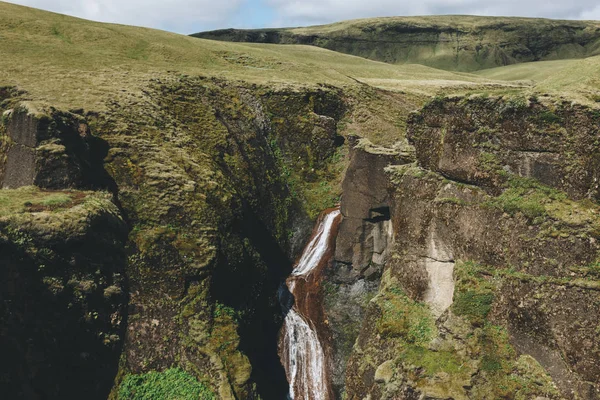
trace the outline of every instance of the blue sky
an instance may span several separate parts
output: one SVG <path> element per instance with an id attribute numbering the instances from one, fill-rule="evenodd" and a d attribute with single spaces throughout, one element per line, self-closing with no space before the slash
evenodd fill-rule
<path id="1" fill-rule="evenodd" d="M 593 19 L 600 20 L 600 4 L 597 0 L 331 0 L 128 0 L 9 0 L 9 2 L 25 5 L 93 20 L 151 27 L 186 34 L 207 30 L 232 27 L 249 28 L 314 25 L 348 19 L 381 16 L 462 14 L 539 17 L 573 19 Z"/>

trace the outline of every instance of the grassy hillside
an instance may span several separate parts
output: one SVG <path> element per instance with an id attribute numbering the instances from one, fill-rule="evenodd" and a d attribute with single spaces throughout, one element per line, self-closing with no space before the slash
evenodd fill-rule
<path id="1" fill-rule="evenodd" d="M 600 23 L 592 21 L 572 21 L 520 18 L 463 16 L 428 16 L 424 17 L 397 17 L 360 19 L 313 27 L 254 30 L 237 30 L 231 29 L 199 33 L 192 36 L 213 39 L 241 42 L 282 43 L 309 44 L 345 53 L 394 64 L 417 63 L 447 70 L 472 71 L 530 61 L 579 58 L 598 54 L 600 50 Z"/>
<path id="2" fill-rule="evenodd" d="M 534 86 L 535 91 L 539 93 L 547 93 L 557 97 L 564 97 L 584 103 L 600 105 L 600 55 L 580 60 L 562 60 L 527 63 L 479 71 L 477 74 L 486 78 L 524 83 L 528 83 Z"/>
<path id="3" fill-rule="evenodd" d="M 422 81 L 441 80 L 443 86 L 469 84 L 488 84 L 486 79 L 470 75 L 458 75 L 421 66 L 399 67 L 308 46 L 282 46 L 259 44 L 239 44 L 202 40 L 157 30 L 110 24 L 98 23 L 11 4 L 0 2 L 0 85 L 13 85 L 25 90 L 36 100 L 44 100 L 56 106 L 102 109 L 105 101 L 124 91 L 137 91 L 158 75 L 173 74 L 199 75 L 273 85 L 357 84 L 355 80 L 376 80 L 378 86 L 402 86 L 402 82 L 411 81 L 409 86 L 413 87 Z M 432 94 L 436 90 L 429 81 L 420 91 Z"/>

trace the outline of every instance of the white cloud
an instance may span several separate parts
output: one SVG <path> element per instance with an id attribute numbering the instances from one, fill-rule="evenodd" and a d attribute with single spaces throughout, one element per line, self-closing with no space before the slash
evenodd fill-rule
<path id="1" fill-rule="evenodd" d="M 600 21 L 600 4 L 593 9 L 589 11 L 582 13 L 581 18 L 587 20 L 596 20 Z"/>
<path id="2" fill-rule="evenodd" d="M 308 23 L 324 23 L 347 19 L 384 16 L 436 15 L 443 14 L 463 14 L 509 16 L 539 17 L 573 19 L 588 18 L 599 18 L 600 10 L 597 0 L 578 0 L 574 1 L 556 0 L 414 0 L 410 1 L 386 0 L 266 0 L 274 9 L 281 25 L 302 25 Z"/>
<path id="3" fill-rule="evenodd" d="M 600 19 L 600 7 L 597 0 L 330 0 L 7 0 L 15 3 L 99 21 L 151 27 L 182 33 L 190 33 L 205 30 L 232 27 L 302 26 L 320 23 L 326 23 L 348 19 L 383 16 L 460 14 L 519 16 L 576 19 Z"/>
<path id="4" fill-rule="evenodd" d="M 247 0 L 9 0 L 10 2 L 97 21 L 117 23 L 158 28 L 183 33 L 190 33 L 202 29 L 214 29 L 223 26 L 242 5 Z"/>

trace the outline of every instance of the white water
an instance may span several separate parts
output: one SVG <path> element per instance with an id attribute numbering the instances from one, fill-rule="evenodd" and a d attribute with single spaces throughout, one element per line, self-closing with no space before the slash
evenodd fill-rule
<path id="1" fill-rule="evenodd" d="M 325 367 L 326 363 L 324 351 L 314 328 L 293 306 L 286 314 L 284 325 L 283 349 L 287 363 L 286 368 L 290 387 L 288 398 L 292 400 L 320 400 L 326 398 L 328 392 Z M 320 263 L 327 251 L 329 238 L 334 222 L 340 214 L 340 210 L 335 210 L 327 215 L 320 224 L 317 232 L 305 249 L 298 263 L 292 273 L 292 279 L 288 279 L 288 289 L 294 296 L 295 279 L 306 278 Z"/>
<path id="2" fill-rule="evenodd" d="M 298 398 L 305 399 L 321 399 L 327 391 L 324 366 L 325 360 L 324 352 L 316 333 L 304 319 L 294 309 L 290 309 L 285 319 L 285 347 L 287 351 L 289 375 L 290 382 L 289 399 L 296 399 L 295 387 L 300 384 Z"/>
<path id="3" fill-rule="evenodd" d="M 306 247 L 297 265 L 293 271 L 291 276 L 306 276 L 316 268 L 327 250 L 328 239 L 335 219 L 340 215 L 340 211 L 336 210 L 328 214 L 320 224 L 317 233 Z"/>

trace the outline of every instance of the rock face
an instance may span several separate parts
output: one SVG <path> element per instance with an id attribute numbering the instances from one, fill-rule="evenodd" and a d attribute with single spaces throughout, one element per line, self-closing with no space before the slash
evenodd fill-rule
<path id="1" fill-rule="evenodd" d="M 94 399 L 106 399 L 116 373 L 126 321 L 125 310 L 127 295 L 124 247 L 128 230 L 117 208 L 110 200 L 110 195 L 85 192 L 66 192 L 72 199 L 62 204 L 49 206 L 35 204 L 28 210 L 7 215 L 0 211 L 0 351 L 3 355 L 0 361 L 0 386 L 4 397 L 14 399 L 77 398 L 83 393 Z M 14 192 L 15 201 L 25 202 L 28 198 L 54 199 L 55 192 L 32 192 L 28 189 Z M 7 195 L 4 190 L 0 196 L 5 201 Z"/>
<path id="2" fill-rule="evenodd" d="M 102 141 L 90 135 L 90 130 L 84 118 L 74 114 L 55 111 L 45 112 L 30 109 L 27 105 L 22 105 L 4 112 L 2 124 L 5 135 L 2 142 L 3 156 L 0 160 L 0 185 L 4 188 L 15 188 L 32 185 L 49 189 L 107 187 L 110 181 L 102 168 L 102 160 L 105 156 L 106 146 Z"/>
<path id="3" fill-rule="evenodd" d="M 348 21 L 335 24 L 302 28 L 263 29 L 249 30 L 229 29 L 198 33 L 191 36 L 208 39 L 241 42 L 294 44 L 313 45 L 340 52 L 394 64 L 417 63 L 448 70 L 470 71 L 507 65 L 522 62 L 583 57 L 598 54 L 599 25 L 594 22 L 566 21 L 516 18 L 452 16 L 436 16 L 432 17 L 394 17 Z"/>
<path id="4" fill-rule="evenodd" d="M 338 398 L 343 391 L 345 367 L 354 342 L 358 335 L 360 323 L 363 319 L 367 303 L 377 290 L 383 266 L 388 258 L 390 246 L 393 240 L 392 225 L 390 219 L 390 199 L 388 191 L 388 178 L 383 170 L 389 165 L 413 161 L 412 154 L 374 146 L 368 140 L 350 136 L 347 141 L 350 148 L 349 163 L 342 186 L 343 194 L 341 205 L 343 218 L 337 238 L 334 267 L 329 270 L 325 285 L 326 297 L 325 302 L 328 321 L 333 336 L 332 347 L 334 360 L 333 365 L 333 377 L 334 385 Z"/>
<path id="5" fill-rule="evenodd" d="M 534 102 L 515 104 L 497 99 L 449 99 L 436 101 L 411 119 L 408 129 L 409 139 L 415 147 L 418 164 L 387 167 L 390 210 L 394 238 L 377 295 L 371 301 L 347 366 L 345 387 L 347 399 L 380 398 L 567 398 L 597 399 L 600 395 L 599 344 L 597 339 L 600 297 L 597 261 L 598 252 L 597 159 L 599 135 L 595 113 L 565 104 L 554 109 Z"/>

